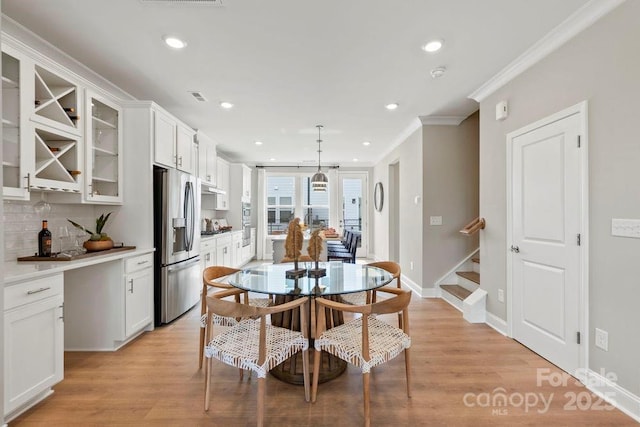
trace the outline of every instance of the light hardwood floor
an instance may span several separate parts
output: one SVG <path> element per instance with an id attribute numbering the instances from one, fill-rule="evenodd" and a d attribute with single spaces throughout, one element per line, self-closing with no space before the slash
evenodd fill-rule
<path id="1" fill-rule="evenodd" d="M 487 326 L 467 323 L 458 312 L 442 300 L 413 298 L 410 308 L 410 318 L 413 385 L 411 398 L 406 398 L 403 356 L 374 370 L 371 381 L 372 425 L 377 426 L 542 425 L 551 426 L 638 425 L 619 410 L 602 410 L 605 404 L 572 379 L 566 386 L 553 387 L 547 381 L 537 386 L 537 370 L 546 369 L 550 373 L 560 373 L 557 368 L 511 339 L 504 337 Z M 198 369 L 199 307 L 169 325 L 146 334 L 116 353 L 65 353 L 65 380 L 57 385 L 52 396 L 12 422 L 9 426 L 254 426 L 257 383 L 247 376 L 240 382 L 237 369 L 214 363 L 211 409 L 207 414 L 203 410 L 204 373 Z M 266 426 L 358 426 L 362 424 L 362 398 L 361 375 L 350 366 L 341 377 L 319 386 L 317 403 L 305 403 L 302 387 L 284 383 L 272 377 L 267 378 Z M 505 406 L 479 406 L 500 392 L 505 393 L 512 403 Z M 534 403 L 534 396 L 552 401 L 547 411 L 542 401 L 529 409 L 520 404 L 522 398 Z M 580 406 L 592 409 L 579 410 L 570 400 L 573 395 L 580 396 Z"/>

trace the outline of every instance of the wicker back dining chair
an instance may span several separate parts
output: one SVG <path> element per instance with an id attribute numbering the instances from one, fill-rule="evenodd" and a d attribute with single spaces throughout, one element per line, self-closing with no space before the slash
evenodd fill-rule
<path id="1" fill-rule="evenodd" d="M 365 292 L 358 292 L 341 295 L 342 302 L 353 305 L 364 305 L 372 302 L 376 302 L 377 297 L 376 290 Z M 393 278 L 396 282 L 396 287 L 401 290 L 401 268 L 398 263 L 391 261 L 380 261 L 366 264 L 366 265 L 383 269 L 392 274 Z M 399 315 L 399 320 L 401 323 L 401 315 Z"/>
<path id="2" fill-rule="evenodd" d="M 231 296 L 238 296 L 243 292 L 237 288 L 218 292 L 206 298 L 207 308 L 207 328 L 205 354 L 208 360 L 205 366 L 205 412 L 209 409 L 211 389 L 211 371 L 212 359 L 217 359 L 228 365 L 255 372 L 258 378 L 257 426 L 263 426 L 265 404 L 266 374 L 272 369 L 300 351 L 303 351 L 303 378 L 305 394 L 305 400 L 309 402 L 309 365 L 307 328 L 308 316 L 307 311 L 308 297 L 300 298 L 273 307 L 258 307 L 222 299 Z M 291 310 L 299 308 L 301 332 L 271 325 L 267 320 L 267 316 Z M 213 315 L 234 318 L 242 318 L 240 322 L 213 337 Z"/>
<path id="3" fill-rule="evenodd" d="M 204 269 L 202 278 L 203 282 L 201 294 L 201 325 L 199 345 L 199 369 L 202 368 L 204 346 L 205 342 L 206 316 L 207 307 L 206 302 L 206 297 L 210 289 L 214 288 L 227 289 L 235 289 L 233 286 L 220 280 L 241 270 L 224 266 L 211 266 Z M 243 303 L 255 306 L 266 307 L 271 305 L 271 298 L 249 298 L 249 293 L 245 291 L 241 293 L 243 294 Z M 214 319 L 214 324 L 221 326 L 231 326 L 238 323 L 238 319 L 231 317 L 223 317 L 215 314 Z M 236 302 L 240 302 L 240 294 L 235 296 Z"/>
<path id="4" fill-rule="evenodd" d="M 325 351 L 344 360 L 360 369 L 363 377 L 364 425 L 368 427 L 371 423 L 370 408 L 370 372 L 373 367 L 388 362 L 404 351 L 407 394 L 411 398 L 410 353 L 411 339 L 409 335 L 408 305 L 411 298 L 411 291 L 390 287 L 382 287 L 377 292 L 388 292 L 395 295 L 376 303 L 359 306 L 355 306 L 316 297 L 317 324 L 315 344 L 314 371 L 312 389 L 312 401 L 316 402 L 318 383 L 318 376 L 321 351 Z M 334 328 L 325 330 L 325 308 L 345 312 L 358 313 L 362 315 Z M 402 318 L 402 327 L 396 327 L 380 319 L 379 315 L 401 312 Z"/>

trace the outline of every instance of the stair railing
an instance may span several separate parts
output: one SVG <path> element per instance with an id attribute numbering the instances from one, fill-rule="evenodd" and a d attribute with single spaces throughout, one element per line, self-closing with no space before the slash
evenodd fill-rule
<path id="1" fill-rule="evenodd" d="M 480 230 L 485 228 L 485 219 L 483 218 L 478 217 L 466 225 L 463 229 L 460 230 L 460 234 L 461 233 L 467 236 L 470 236 L 474 234 Z"/>

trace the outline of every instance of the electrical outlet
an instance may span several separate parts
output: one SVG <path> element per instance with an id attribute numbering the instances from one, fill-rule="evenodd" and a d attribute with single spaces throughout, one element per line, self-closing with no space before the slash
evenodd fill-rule
<path id="1" fill-rule="evenodd" d="M 498 289 L 498 301 L 502 303 L 504 303 L 504 290 L 502 289 Z"/>
<path id="2" fill-rule="evenodd" d="M 442 220 L 442 216 L 430 216 L 430 225 L 441 225 L 443 224 Z"/>
<path id="3" fill-rule="evenodd" d="M 608 332 L 605 331 L 597 328 L 595 328 L 595 346 L 605 351 L 608 351 Z"/>

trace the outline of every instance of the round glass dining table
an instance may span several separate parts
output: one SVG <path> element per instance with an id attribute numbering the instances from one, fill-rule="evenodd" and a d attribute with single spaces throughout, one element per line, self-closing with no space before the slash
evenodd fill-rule
<path id="1" fill-rule="evenodd" d="M 235 287 L 252 292 L 277 295 L 322 296 L 336 295 L 373 290 L 389 283 L 393 278 L 391 274 L 384 269 L 364 264 L 352 264 L 339 261 L 319 262 L 319 267 L 325 269 L 327 274 L 322 277 L 314 278 L 307 275 L 296 279 L 286 278 L 286 271 L 293 269 L 293 263 L 267 264 L 245 269 L 228 277 L 228 282 Z M 314 269 L 315 263 L 307 263 L 299 262 L 298 267 L 304 269 Z"/>
<path id="2" fill-rule="evenodd" d="M 384 269 L 364 264 L 353 264 L 333 261 L 319 263 L 318 267 L 325 270 L 325 276 L 314 278 L 306 274 L 296 279 L 287 278 L 286 272 L 295 268 L 293 263 L 266 264 L 242 270 L 228 277 L 228 283 L 240 289 L 252 292 L 275 295 L 275 303 L 280 304 L 302 296 L 329 298 L 338 301 L 343 294 L 375 290 L 393 281 L 393 276 Z M 296 355 L 270 371 L 271 375 L 283 381 L 294 384 L 303 384 L 301 353 Z M 322 351 L 319 382 L 325 382 L 337 377 L 345 371 L 347 364 L 342 360 Z M 278 326 L 299 330 L 300 327 L 296 313 L 272 315 L 271 323 Z M 342 312 L 329 311 L 326 316 L 327 328 L 344 323 Z M 309 304 L 310 310 L 309 335 L 311 342 L 309 347 L 312 351 L 316 317 L 313 304 Z M 299 263 L 297 267 L 308 271 L 315 268 L 315 263 Z"/>

